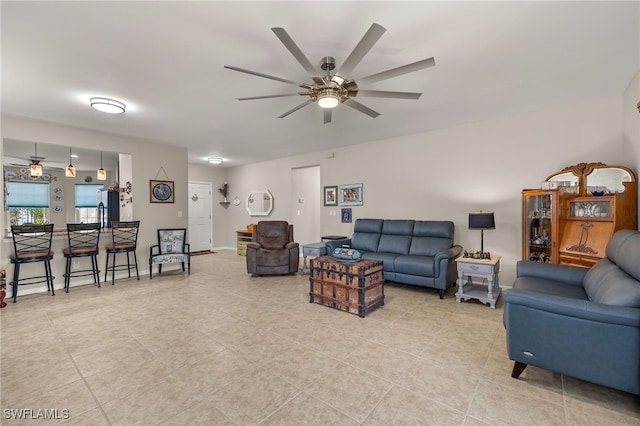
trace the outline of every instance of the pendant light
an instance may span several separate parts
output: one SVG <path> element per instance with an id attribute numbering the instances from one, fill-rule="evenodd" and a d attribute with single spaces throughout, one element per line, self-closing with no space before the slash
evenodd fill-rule
<path id="1" fill-rule="evenodd" d="M 70 146 L 69 151 L 69 155 L 70 161 L 68 166 L 66 167 L 65 174 L 66 177 L 76 177 L 76 170 L 74 166 L 72 164 L 72 150 Z"/>
<path id="2" fill-rule="evenodd" d="M 97 180 L 103 180 L 103 181 L 107 179 L 107 174 L 105 170 L 103 168 L 103 155 L 102 150 L 100 154 L 101 156 L 101 166 L 99 170 L 97 172 Z"/>
<path id="3" fill-rule="evenodd" d="M 39 158 L 37 154 L 37 143 L 35 143 L 35 154 L 31 164 L 30 165 L 30 176 L 33 177 L 38 177 L 42 176 L 42 167 L 39 163 Z"/>

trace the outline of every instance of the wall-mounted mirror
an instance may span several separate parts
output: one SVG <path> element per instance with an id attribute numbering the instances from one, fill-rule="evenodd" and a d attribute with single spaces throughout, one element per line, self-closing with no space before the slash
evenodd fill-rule
<path id="1" fill-rule="evenodd" d="M 273 197 L 269 190 L 256 190 L 250 192 L 247 198 L 246 206 L 248 213 L 252 216 L 268 216 L 273 209 Z"/>

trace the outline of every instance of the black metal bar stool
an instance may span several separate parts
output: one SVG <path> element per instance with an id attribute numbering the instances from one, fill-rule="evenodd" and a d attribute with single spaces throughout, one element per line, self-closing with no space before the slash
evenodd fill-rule
<path id="1" fill-rule="evenodd" d="M 51 251 L 51 247 L 54 224 L 37 225 L 39 224 L 26 224 L 24 225 L 12 225 L 11 228 L 14 248 L 14 252 L 10 257 L 10 261 L 14 266 L 14 271 L 12 283 L 13 302 L 16 303 L 18 285 L 25 285 L 46 282 L 48 291 L 51 291 L 51 296 L 55 295 L 53 283 L 55 277 L 52 274 L 50 262 L 53 258 L 54 253 Z M 43 262 L 45 267 L 45 275 L 20 278 L 20 265 L 34 262 Z"/>
<path id="2" fill-rule="evenodd" d="M 125 222 L 115 221 L 111 223 L 112 243 L 105 246 L 107 253 L 105 275 L 105 283 L 107 280 L 109 265 L 109 258 L 112 254 L 113 258 L 111 267 L 112 279 L 112 285 L 114 284 L 115 276 L 115 271 L 120 270 L 127 270 L 130 279 L 131 275 L 131 269 L 135 268 L 138 281 L 139 279 L 138 267 L 136 254 L 137 242 L 137 238 L 140 221 L 127 221 Z M 127 264 L 116 265 L 116 253 L 126 253 L 127 257 Z M 133 252 L 134 263 L 133 267 L 131 264 L 129 254 Z"/>
<path id="3" fill-rule="evenodd" d="M 98 245 L 101 228 L 101 223 L 81 223 L 79 224 L 67 224 L 68 243 L 68 247 L 63 250 L 64 257 L 66 258 L 66 265 L 64 277 L 65 279 L 65 290 L 68 294 L 69 289 L 70 279 L 73 276 L 77 277 L 93 275 L 94 282 L 100 287 L 99 269 L 97 258 L 99 251 Z M 72 271 L 72 260 L 82 257 L 91 257 L 91 269 L 85 269 Z"/>

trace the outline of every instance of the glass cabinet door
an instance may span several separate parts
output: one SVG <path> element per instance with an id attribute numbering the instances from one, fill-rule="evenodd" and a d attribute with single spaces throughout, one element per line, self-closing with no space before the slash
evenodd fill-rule
<path id="1" fill-rule="evenodd" d="M 579 218 L 589 219 L 602 218 L 600 219 L 610 220 L 612 216 L 611 201 L 611 197 L 588 197 L 586 198 L 576 198 L 569 203 L 569 219 L 581 219 Z"/>
<path id="2" fill-rule="evenodd" d="M 547 263 L 557 263 L 557 255 L 555 250 L 557 235 L 556 217 L 557 215 L 557 191 L 550 191 L 526 190 L 523 193 L 523 260 L 528 260 Z"/>

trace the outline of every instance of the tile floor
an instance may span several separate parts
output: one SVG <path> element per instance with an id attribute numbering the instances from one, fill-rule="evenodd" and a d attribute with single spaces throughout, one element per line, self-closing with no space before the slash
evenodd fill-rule
<path id="1" fill-rule="evenodd" d="M 385 286 L 386 304 L 364 318 L 308 302 L 308 276 L 252 277 L 245 273 L 244 259 L 231 250 L 193 258 L 191 277 L 173 270 L 151 280 L 117 280 L 115 285 L 72 287 L 69 295 L 60 290 L 55 297 L 42 294 L 25 296 L 1 311 L 1 424 L 152 425 L 429 425 L 640 425 L 640 404 L 634 396 L 531 367 L 517 380 L 510 378 L 512 364 L 506 356 L 501 298 L 495 311 L 475 302 L 456 303 L 453 289 L 443 301 L 432 290 L 391 284 Z M 28 417 L 44 417 L 43 409 L 60 418 L 55 421 L 14 420 L 19 409 Z"/>

